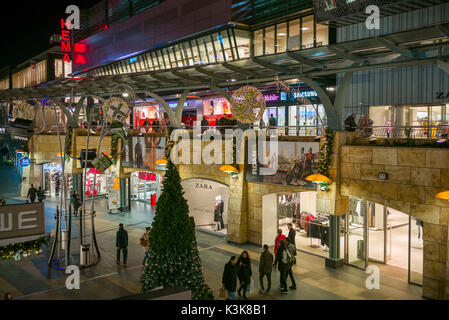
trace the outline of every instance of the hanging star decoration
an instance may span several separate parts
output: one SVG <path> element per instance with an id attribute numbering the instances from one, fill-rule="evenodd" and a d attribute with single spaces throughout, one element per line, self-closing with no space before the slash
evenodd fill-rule
<path id="1" fill-rule="evenodd" d="M 117 121 L 123 124 L 124 124 L 130 112 L 130 109 L 128 104 L 124 99 L 116 97 L 112 97 L 112 98 L 104 102 L 103 109 L 105 113 L 106 119 L 106 120 L 110 122 Z"/>
<path id="2" fill-rule="evenodd" d="M 249 86 L 245 86 L 235 91 L 231 94 L 231 102 L 230 100 L 231 110 L 232 114 L 235 119 L 242 123 L 253 123 L 259 120 L 263 115 L 265 111 L 266 107 L 266 103 L 263 95 L 257 88 Z"/>

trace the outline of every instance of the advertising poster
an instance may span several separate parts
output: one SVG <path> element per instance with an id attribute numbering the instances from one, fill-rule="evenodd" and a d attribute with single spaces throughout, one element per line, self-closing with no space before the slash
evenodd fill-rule
<path id="1" fill-rule="evenodd" d="M 297 186 L 307 188 L 315 189 L 316 185 L 311 182 L 304 180 L 307 176 L 318 173 L 318 163 L 320 151 L 320 142 L 294 142 L 280 141 L 278 144 L 278 154 L 271 154 L 269 148 L 270 144 L 266 142 L 265 148 L 266 152 L 264 161 L 260 161 L 258 165 L 251 164 L 251 168 L 247 172 L 247 181 L 260 182 L 272 184 Z M 264 167 L 269 168 L 277 168 L 276 174 L 271 175 L 262 175 L 260 169 Z M 254 163 L 256 156 L 254 149 L 252 159 Z M 260 162 L 266 163 L 261 165 Z"/>
<path id="2" fill-rule="evenodd" d="M 156 161 L 164 158 L 165 154 L 166 137 L 149 137 L 141 136 L 139 137 L 130 137 L 127 145 L 125 149 L 125 154 L 122 163 L 123 167 L 143 169 L 148 171 L 152 171 L 157 170 Z"/>

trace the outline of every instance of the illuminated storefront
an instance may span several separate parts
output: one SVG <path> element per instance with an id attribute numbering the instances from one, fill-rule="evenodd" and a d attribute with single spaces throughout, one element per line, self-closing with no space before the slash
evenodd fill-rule
<path id="1" fill-rule="evenodd" d="M 213 99 L 207 99 L 203 100 L 203 118 L 207 120 L 210 126 L 215 126 L 218 120 L 220 120 L 223 116 L 231 114 L 230 104 L 226 99 L 222 98 L 217 98 Z"/>
<path id="2" fill-rule="evenodd" d="M 317 135 L 322 122 L 326 123 L 326 115 L 324 107 L 317 98 L 317 93 L 311 89 L 305 90 L 300 93 L 288 94 L 285 92 L 269 92 L 264 94 L 267 106 L 266 111 L 262 119 L 262 125 L 267 126 L 286 127 L 285 134 L 290 135 Z M 308 105 L 298 105 L 298 98 L 301 96 L 309 100 L 312 103 Z"/>
<path id="3" fill-rule="evenodd" d="M 139 172 L 131 173 L 131 200 L 135 200 L 149 204 L 155 206 L 159 197 L 161 190 L 162 178 L 160 174 L 144 171 Z"/>

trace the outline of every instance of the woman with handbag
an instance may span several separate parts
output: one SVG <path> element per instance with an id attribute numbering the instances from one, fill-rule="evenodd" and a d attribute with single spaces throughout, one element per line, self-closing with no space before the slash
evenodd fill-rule
<path id="1" fill-rule="evenodd" d="M 240 284 L 240 288 L 238 290 L 238 295 L 240 296 L 242 295 L 241 293 L 243 289 L 243 298 L 247 300 L 246 294 L 248 290 L 248 286 L 250 285 L 251 281 L 252 272 L 251 267 L 251 263 L 249 255 L 247 251 L 243 251 L 239 258 L 237 262 L 239 268 L 238 275 L 239 280 Z"/>
<path id="2" fill-rule="evenodd" d="M 235 293 L 237 286 L 237 275 L 238 271 L 237 258 L 234 256 L 232 256 L 229 261 L 225 266 L 222 278 L 222 283 L 223 287 L 222 287 L 221 291 L 227 291 L 227 293 L 223 294 L 220 291 L 220 295 L 228 300 L 235 300 Z"/>

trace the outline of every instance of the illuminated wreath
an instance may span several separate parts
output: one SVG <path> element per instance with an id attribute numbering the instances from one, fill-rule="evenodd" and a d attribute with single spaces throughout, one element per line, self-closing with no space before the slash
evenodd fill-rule
<path id="1" fill-rule="evenodd" d="M 16 118 L 30 120 L 34 120 L 35 115 L 35 111 L 33 107 L 29 104 L 25 102 L 20 102 L 15 105 L 14 104 L 13 113 L 13 117 Z"/>
<path id="2" fill-rule="evenodd" d="M 233 117 L 242 123 L 253 123 L 259 120 L 263 115 L 265 111 L 266 105 L 265 101 L 264 96 L 257 88 L 249 86 L 245 86 L 233 92 L 231 98 L 230 105 L 231 103 L 231 110 Z"/>
<path id="3" fill-rule="evenodd" d="M 112 97 L 112 98 L 104 102 L 103 109 L 105 113 L 106 119 L 106 120 L 111 122 L 114 121 L 118 121 L 124 124 L 130 112 L 130 109 L 127 103 L 124 99 L 116 97 Z"/>

